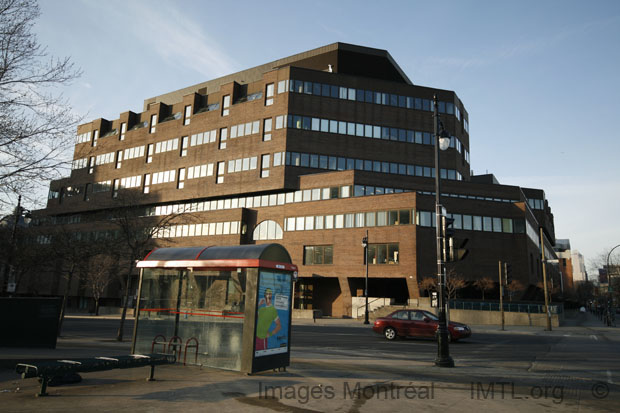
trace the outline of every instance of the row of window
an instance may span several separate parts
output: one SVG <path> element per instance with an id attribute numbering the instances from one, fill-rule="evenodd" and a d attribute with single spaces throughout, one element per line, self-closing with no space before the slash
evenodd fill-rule
<path id="1" fill-rule="evenodd" d="M 260 127 L 260 121 L 255 121 L 249 122 L 242 124 L 234 125 L 230 127 L 230 135 L 231 139 L 239 137 L 248 136 L 254 134 L 258 134 Z"/>
<path id="2" fill-rule="evenodd" d="M 172 225 L 162 228 L 158 231 L 155 232 L 154 238 L 165 238 L 186 237 L 201 236 L 224 235 L 233 235 L 240 234 L 241 230 L 241 221 L 227 221 L 225 222 L 189 224 Z"/>
<path id="3" fill-rule="evenodd" d="M 211 130 L 191 135 L 190 146 L 196 146 L 204 144 L 216 142 L 217 138 L 217 130 Z"/>
<path id="4" fill-rule="evenodd" d="M 242 158 L 228 161 L 227 173 L 233 173 L 258 169 L 258 156 Z M 212 176 L 214 172 L 214 163 L 200 165 L 187 167 L 187 179 L 193 179 Z M 141 176 L 131 176 L 114 180 L 114 189 L 135 188 L 140 186 L 141 182 Z M 152 173 L 152 184 L 175 182 L 176 170 L 170 170 Z M 261 177 L 268 177 L 271 159 L 271 154 L 265 154 L 261 156 Z M 82 187 L 66 187 L 62 195 L 71 196 L 81 193 Z M 284 152 L 273 153 L 273 167 L 281 166 L 284 156 Z M 217 183 L 223 183 L 223 177 L 225 173 L 225 162 L 218 162 L 218 170 Z M 151 174 L 144 174 L 144 193 L 148 193 L 151 182 Z M 186 168 L 180 168 L 178 189 L 182 189 L 185 185 L 181 182 L 185 179 Z M 60 197 L 60 191 L 50 191 L 47 199 L 55 199 Z M 97 185 L 100 190 L 92 192 L 103 192 L 110 189 L 112 186 Z M 88 196 L 90 184 L 87 184 L 86 189 L 85 200 L 88 200 Z M 120 185 L 115 182 L 120 182 Z"/>
<path id="5" fill-rule="evenodd" d="M 280 81 L 278 85 L 278 93 L 293 92 L 354 101 L 419 110 L 433 111 L 433 100 L 413 97 L 345 87 L 291 79 Z M 438 106 L 438 112 L 456 116 L 460 122 L 461 114 L 458 106 L 450 102 L 439 101 Z M 131 131 L 150 126 L 149 133 L 155 133 L 159 117 L 155 114 L 151 114 L 149 121 L 140 122 L 133 126 Z M 265 99 L 265 106 L 273 105 L 274 95 L 274 83 L 266 84 Z M 90 142 L 92 137 L 98 134 L 98 130 L 81 134 L 76 137 L 76 144 Z M 231 103 L 230 94 L 222 97 L 222 116 L 228 116 Z M 191 104 L 184 107 L 183 120 L 183 125 L 189 125 L 191 121 L 192 109 Z M 261 99 L 263 92 L 257 92 L 235 102 L 236 103 Z M 195 113 L 200 113 L 219 109 L 219 103 L 213 103 Z M 127 123 L 122 122 L 119 140 L 124 140 L 127 130 Z M 181 118 L 180 112 L 159 121 L 163 122 Z M 118 134 L 117 128 L 107 133 L 105 137 Z M 465 130 L 469 131 L 467 119 L 463 119 Z M 97 136 L 92 141 L 92 146 L 96 146 Z M 252 130 L 258 129 L 252 124 Z"/>
<path id="6" fill-rule="evenodd" d="M 197 212 L 241 208 L 252 208 L 276 206 L 288 203 L 308 202 L 342 198 L 379 195 L 396 193 L 409 192 L 405 189 L 365 185 L 356 185 L 354 186 L 329 187 L 308 189 L 285 193 L 237 198 L 231 198 L 182 204 L 171 204 L 148 208 L 144 215 L 157 216 L 175 213 L 179 211 Z M 215 165 L 211 163 L 187 168 L 187 179 L 201 178 L 207 176 L 213 176 Z M 519 202 L 517 200 L 460 194 L 442 193 L 443 197 L 510 203 Z M 112 188 L 110 180 L 93 184 L 93 192 L 105 192 Z M 60 191 L 50 190 L 48 199 L 59 199 Z M 280 157 L 281 153 L 275 153 L 273 166 L 278 166 L 280 162 L 275 159 Z M 418 191 L 419 195 L 435 196 L 434 192 Z M 246 165 L 249 169 L 250 163 L 249 158 Z M 235 160 L 235 171 L 237 162 Z"/>
<path id="7" fill-rule="evenodd" d="M 287 117 L 287 127 L 293 129 L 309 130 L 328 133 L 394 141 L 416 144 L 434 145 L 435 141 L 434 133 L 381 126 L 334 120 L 330 119 L 316 118 L 298 115 L 289 115 Z M 450 147 L 455 149 L 460 153 L 464 152 L 465 159 L 469 162 L 469 153 L 458 138 L 451 136 L 450 143 Z"/>
<path id="8" fill-rule="evenodd" d="M 333 170 L 352 170 L 352 169 L 393 174 L 424 177 L 435 177 L 435 168 L 425 166 L 368 160 L 313 154 L 293 152 L 286 152 L 286 165 L 291 166 L 308 167 L 313 168 Z M 459 171 L 451 169 L 442 169 L 440 171 L 440 175 L 442 179 L 455 180 L 461 181 L 463 178 Z"/>
<path id="9" fill-rule="evenodd" d="M 164 141 L 157 142 L 155 145 L 155 149 L 154 153 L 156 154 L 163 153 L 175 150 L 179 149 L 178 148 L 178 143 L 179 139 L 177 138 L 173 138 L 175 139 L 171 139 Z"/>
<path id="10" fill-rule="evenodd" d="M 419 211 L 404 209 L 399 210 L 375 211 L 329 215 L 289 217 L 285 218 L 285 231 L 289 232 L 296 231 L 301 231 L 372 227 L 406 225 L 415 224 L 422 227 L 435 227 L 435 213 L 430 211 Z M 524 219 L 519 219 L 458 214 L 448 214 L 448 216 L 455 219 L 453 227 L 457 229 L 477 231 L 509 233 L 526 233 L 526 225 Z"/>
<path id="11" fill-rule="evenodd" d="M 101 165 L 111 163 L 113 163 L 115 154 L 114 152 L 110 152 L 103 154 L 97 155 L 95 161 L 95 165 Z"/>
<path id="12" fill-rule="evenodd" d="M 92 134 L 93 133 L 89 131 L 76 136 L 76 144 L 88 142 L 90 142 Z"/>
<path id="13" fill-rule="evenodd" d="M 211 130 L 191 135 L 191 138 L 183 137 L 181 157 L 187 155 L 187 146 L 196 146 L 209 143 L 213 143 L 217 141 L 217 130 Z M 152 162 L 152 155 L 177 150 L 179 149 L 179 138 L 175 138 L 148 145 L 147 163 Z M 89 162 L 88 158 L 75 159 L 72 164 L 72 170 L 95 166 L 114 162 L 114 152 L 110 152 L 102 155 L 98 155 L 95 160 Z M 260 125 L 260 121 L 253 121 L 243 124 L 231 126 L 231 139 L 235 138 L 259 133 Z M 120 168 L 123 158 L 127 160 L 145 156 L 145 145 L 129 148 L 122 151 L 118 151 L 117 168 Z M 228 135 L 228 128 L 222 128 L 220 131 L 220 149 L 225 149 Z M 271 140 L 271 131 L 272 119 L 269 118 L 265 120 L 265 140 Z M 283 124 L 284 116 L 280 116 L 280 124 Z M 92 173 L 91 169 L 88 173 Z"/>
<path id="14" fill-rule="evenodd" d="M 376 91 L 350 88 L 334 85 L 306 81 L 292 80 L 283 80 L 278 83 L 278 93 L 292 92 L 353 101 L 418 110 L 429 111 L 434 111 L 433 100 L 400 95 L 384 93 Z M 460 121 L 461 119 L 461 112 L 457 105 L 450 102 L 438 101 L 438 113 L 453 115 Z M 467 132 L 469 132 L 467 119 L 463 118 L 464 127 Z"/>
<path id="15" fill-rule="evenodd" d="M 282 205 L 288 203 L 292 203 L 343 198 L 347 198 L 351 196 L 351 186 L 340 186 L 342 187 L 318 188 L 310 190 L 302 190 L 293 192 L 235 198 L 230 198 L 182 204 L 171 204 L 147 208 L 145 212 L 145 216 L 158 216 L 167 215 L 180 212 L 190 213 L 197 212 L 203 212 L 241 208 L 255 208 Z"/>
<path id="16" fill-rule="evenodd" d="M 285 231 L 290 232 L 294 231 L 327 230 L 332 229 L 355 228 L 382 226 L 404 225 L 408 225 L 412 224 L 412 214 L 413 210 L 405 209 L 403 210 L 378 211 L 329 215 L 292 217 L 285 218 Z"/>
<path id="17" fill-rule="evenodd" d="M 196 212 L 243 208 L 252 208 L 278 206 L 291 203 L 308 202 L 351 197 L 352 196 L 368 196 L 407 192 L 411 190 L 374 186 L 356 185 L 352 186 L 326 187 L 301 190 L 292 192 L 236 198 L 232 198 L 179 204 L 170 204 L 149 208 L 145 215 L 159 216 L 174 213 L 178 211 Z M 512 203 L 517 202 L 516 200 L 493 198 L 459 194 L 442 193 L 442 197 L 451 197 L 467 199 Z M 435 196 L 433 192 L 417 192 L 421 195 Z M 201 166 L 201 174 L 203 169 Z"/>
<path id="18" fill-rule="evenodd" d="M 123 159 L 127 160 L 145 156 L 145 147 L 143 144 L 142 146 L 134 147 L 125 149 Z"/>

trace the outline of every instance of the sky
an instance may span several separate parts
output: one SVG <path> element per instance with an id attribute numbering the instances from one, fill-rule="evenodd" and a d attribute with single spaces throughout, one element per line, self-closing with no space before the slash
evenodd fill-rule
<path id="1" fill-rule="evenodd" d="M 69 56 L 84 74 L 62 92 L 85 123 L 98 118 L 113 120 L 126 111 L 141 112 L 145 99 L 335 42 L 343 42 L 387 50 L 414 84 L 456 91 L 469 113 L 471 168 L 475 174 L 493 173 L 501 184 L 544 189 L 555 219 L 556 238 L 569 238 L 573 249 L 581 251 L 587 262 L 620 243 L 620 132 L 617 126 L 620 110 L 620 1 L 522 0 L 391 1 L 341 0 L 287 1 L 109 0 L 40 0 L 42 14 L 34 30 L 53 56 Z"/>

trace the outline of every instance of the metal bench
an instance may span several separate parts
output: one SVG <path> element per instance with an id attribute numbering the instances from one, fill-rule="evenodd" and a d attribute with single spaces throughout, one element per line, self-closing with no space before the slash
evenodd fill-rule
<path id="1" fill-rule="evenodd" d="M 147 381 L 154 381 L 154 369 L 156 365 L 171 364 L 176 363 L 176 356 L 169 354 L 152 353 L 143 355 L 138 354 L 108 357 L 101 357 L 44 361 L 37 362 L 32 364 L 20 363 L 16 365 L 16 372 L 21 375 L 23 379 L 37 377 L 41 378 L 41 386 L 40 391 L 37 395 L 38 397 L 47 396 L 46 391 L 49 381 L 55 377 L 64 376 L 73 373 L 101 371 L 118 368 L 122 369 L 139 367 L 150 366 L 150 373 Z"/>

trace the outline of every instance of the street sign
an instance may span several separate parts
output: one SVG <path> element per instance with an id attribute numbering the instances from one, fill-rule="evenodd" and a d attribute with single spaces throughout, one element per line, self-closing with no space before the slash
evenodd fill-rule
<path id="1" fill-rule="evenodd" d="M 437 308 L 438 306 L 438 293 L 434 291 L 432 292 L 431 293 L 431 307 L 433 308 Z"/>

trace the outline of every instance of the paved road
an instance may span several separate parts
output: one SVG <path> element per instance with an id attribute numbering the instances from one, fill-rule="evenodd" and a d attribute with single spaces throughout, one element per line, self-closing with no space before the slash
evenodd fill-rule
<path id="1" fill-rule="evenodd" d="M 158 368 L 157 382 L 145 383 L 142 369 L 119 370 L 86 374 L 83 383 L 51 389 L 56 396 L 39 401 L 31 396 L 38 386 L 33 379 L 21 381 L 0 371 L 0 402 L 7 411 L 66 411 L 79 406 L 82 411 L 130 410 L 135 411 L 203 411 L 207 410 L 281 412 L 316 412 L 325 411 L 360 412 L 434 410 L 461 412 L 466 409 L 481 411 L 560 411 L 565 412 L 616 411 L 620 401 L 620 329 L 598 328 L 597 324 L 576 322 L 571 326 L 546 332 L 539 328 L 511 327 L 503 333 L 496 327 L 473 326 L 474 334 L 470 339 L 449 346 L 456 365 L 452 370 L 433 366 L 437 343 L 432 341 L 411 339 L 390 342 L 371 332 L 370 328 L 350 320 L 317 320 L 316 326 L 311 320 L 294 322 L 291 365 L 285 373 L 268 372 L 252 376 L 212 369 L 172 366 Z M 113 352 L 128 348 L 128 342 L 114 343 L 119 320 L 70 318 L 57 350 Z M 0 356 L 7 351 L 0 349 Z"/>

